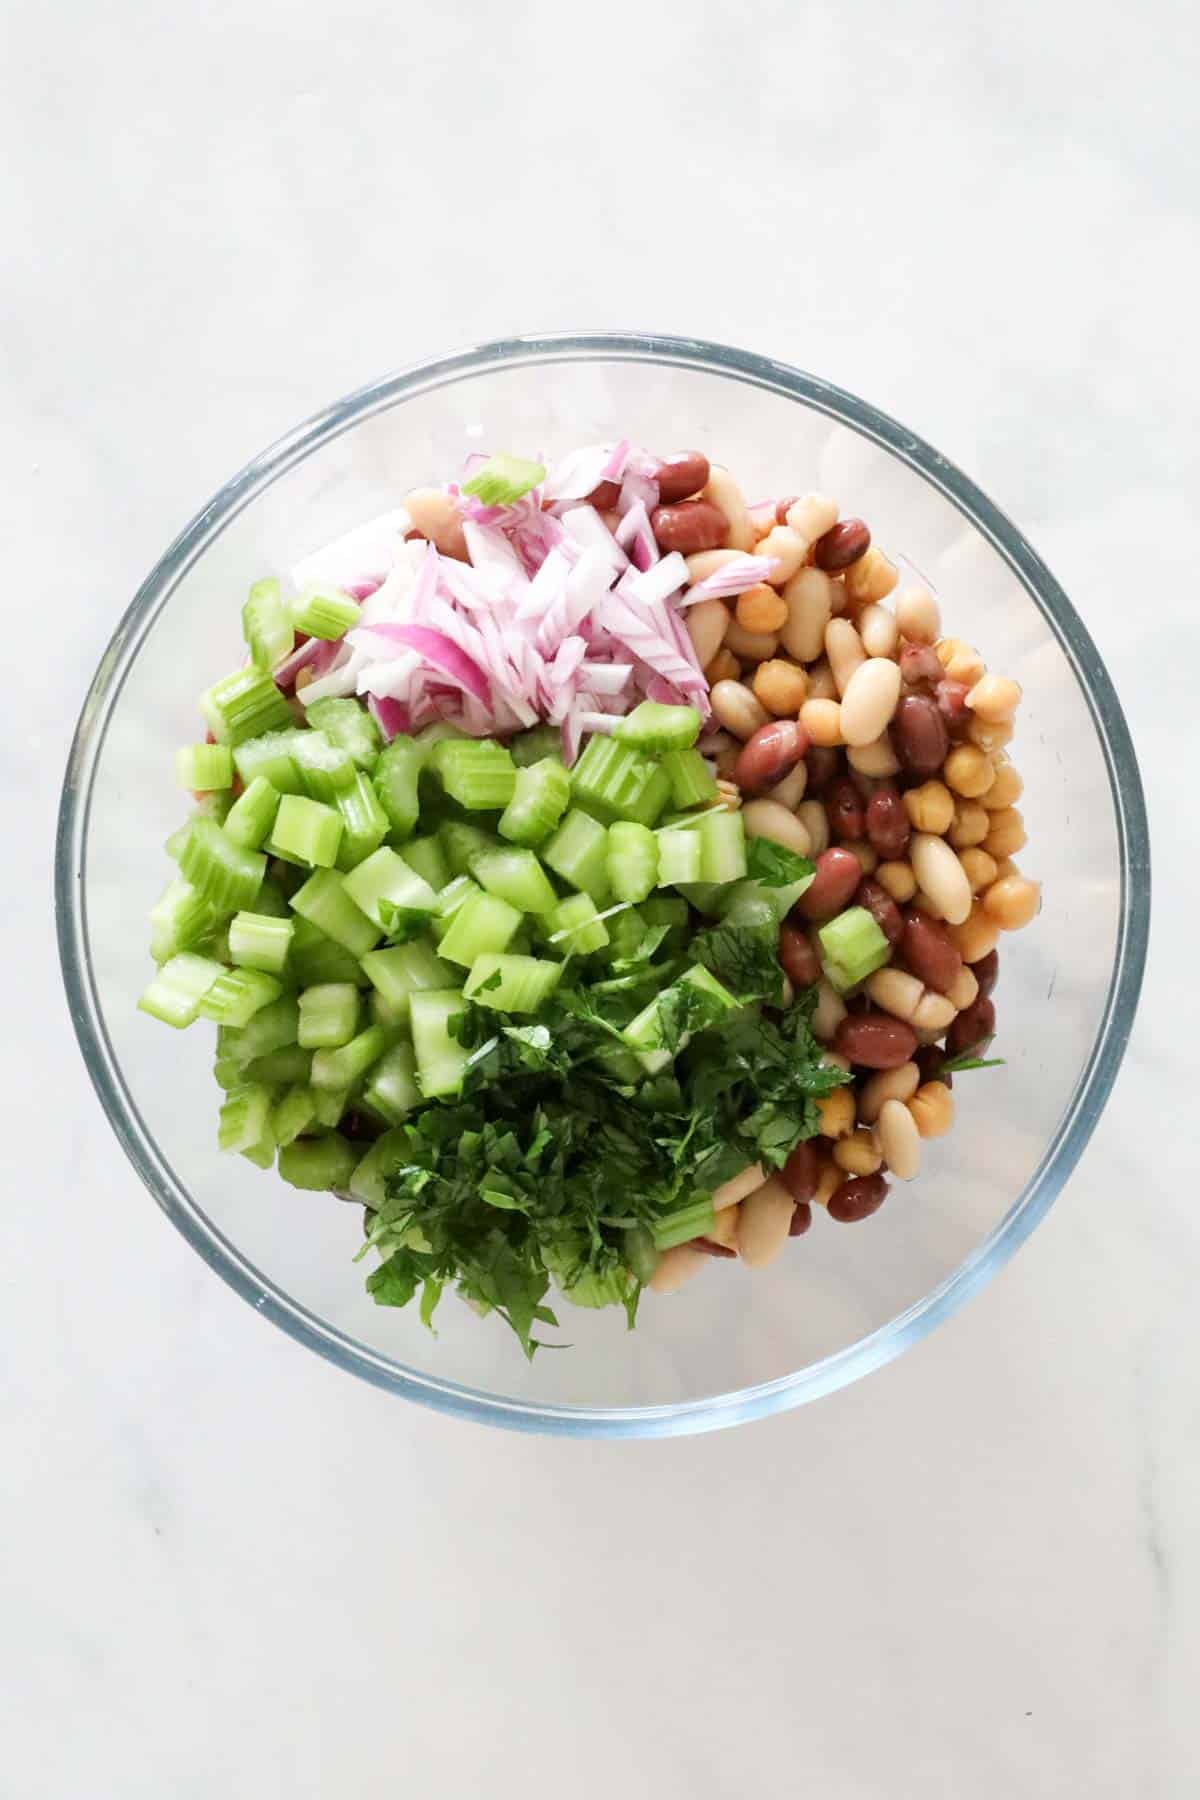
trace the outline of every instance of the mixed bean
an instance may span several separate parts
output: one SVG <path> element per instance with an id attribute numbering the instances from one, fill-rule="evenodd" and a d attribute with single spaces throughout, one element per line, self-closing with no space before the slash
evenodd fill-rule
<path id="1" fill-rule="evenodd" d="M 842 1224 L 867 1219 L 883 1205 L 893 1180 L 910 1181 L 920 1172 L 924 1143 L 947 1133 L 954 1117 L 952 1061 L 985 1056 L 994 1035 L 999 936 L 1030 924 L 1040 908 L 1040 889 L 1012 860 L 1025 845 L 1020 776 L 1008 753 L 1021 693 L 1018 683 L 988 670 L 974 647 L 943 633 L 938 601 L 922 582 L 906 585 L 861 518 L 841 518 L 835 500 L 816 493 L 748 507 L 731 475 L 695 451 L 666 458 L 659 471 L 660 503 L 650 520 L 660 547 L 684 554 L 695 584 L 747 553 L 773 559 L 772 574 L 729 599 L 699 600 L 683 617 L 708 681 L 716 728 L 702 746 L 715 762 L 724 804 L 742 806 L 747 835 L 765 837 L 815 861 L 815 877 L 780 930 L 779 961 L 792 991 L 816 988 L 813 1028 L 827 1056 L 853 1078 L 820 1101 L 820 1134 L 798 1145 L 777 1174 L 750 1167 L 714 1196 L 717 1225 L 706 1239 L 665 1252 L 651 1286 L 671 1292 L 701 1268 L 707 1255 L 738 1255 L 751 1266 L 764 1265 L 811 1225 L 814 1207 Z M 856 990 L 840 995 L 825 978 L 815 928 L 852 904 L 870 911 L 889 946 L 889 959 Z"/>

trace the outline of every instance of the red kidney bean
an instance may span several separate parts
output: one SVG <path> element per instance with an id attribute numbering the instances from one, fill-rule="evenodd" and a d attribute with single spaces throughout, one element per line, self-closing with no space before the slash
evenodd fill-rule
<path id="1" fill-rule="evenodd" d="M 978 997 L 986 998 L 994 991 L 998 976 L 998 952 L 994 949 L 983 958 L 971 966 L 978 984 Z"/>
<path id="2" fill-rule="evenodd" d="M 761 726 L 745 743 L 736 761 L 733 777 L 739 787 L 752 793 L 760 793 L 782 780 L 804 757 L 810 743 L 809 733 L 794 720 L 780 719 Z"/>
<path id="3" fill-rule="evenodd" d="M 917 1046 L 916 1034 L 908 1023 L 883 1012 L 870 1011 L 859 1015 L 848 1014 L 839 1024 L 834 1039 L 834 1050 L 859 1066 L 878 1070 L 895 1068 L 912 1058 Z"/>
<path id="4" fill-rule="evenodd" d="M 805 1234 L 810 1228 L 812 1221 L 812 1209 L 808 1203 L 798 1203 L 795 1208 L 789 1226 L 789 1237 L 798 1237 Z"/>
<path id="5" fill-rule="evenodd" d="M 852 767 L 847 770 L 847 777 L 853 785 L 856 791 L 861 797 L 865 806 L 875 789 L 877 779 Z"/>
<path id="6" fill-rule="evenodd" d="M 860 884 L 855 895 L 855 903 L 869 912 L 890 944 L 895 945 L 900 938 L 903 928 L 902 916 L 896 903 L 880 884 L 870 879 L 865 879 Z"/>
<path id="7" fill-rule="evenodd" d="M 901 857 L 908 844 L 911 833 L 911 825 L 898 790 L 889 783 L 876 788 L 870 798 L 866 810 L 866 833 L 871 846 L 883 860 L 893 860 Z"/>
<path id="8" fill-rule="evenodd" d="M 700 451 L 686 451 L 672 454 L 661 460 L 653 471 L 653 477 L 658 483 L 660 504 L 669 504 L 682 501 L 700 492 L 708 482 L 710 474 L 710 460 Z"/>
<path id="9" fill-rule="evenodd" d="M 810 1139 L 798 1143 L 790 1154 L 781 1171 L 782 1180 L 795 1200 L 802 1204 L 810 1200 L 816 1191 L 820 1175 L 820 1158 L 814 1141 Z"/>
<path id="10" fill-rule="evenodd" d="M 919 1070 L 921 1082 L 940 1081 L 949 1088 L 953 1086 L 953 1075 L 944 1070 L 945 1050 L 936 1044 L 919 1048 L 914 1059 Z"/>
<path id="11" fill-rule="evenodd" d="M 899 953 L 908 969 L 927 986 L 944 995 L 950 991 L 962 970 L 962 956 L 948 928 L 943 923 L 911 908 L 904 914 L 902 935 L 899 940 Z"/>
<path id="12" fill-rule="evenodd" d="M 871 544 L 871 534 L 864 520 L 851 518 L 840 521 L 816 541 L 813 550 L 813 559 L 817 567 L 827 572 L 840 571 L 861 558 Z"/>
<path id="13" fill-rule="evenodd" d="M 945 722 L 933 699 L 922 695 L 903 696 L 897 706 L 890 729 L 894 749 L 902 766 L 908 774 L 923 779 L 935 775 L 941 768 L 949 747 L 949 737 Z"/>
<path id="14" fill-rule="evenodd" d="M 722 1258 L 731 1258 L 736 1256 L 736 1251 L 731 1247 L 716 1243 L 705 1238 L 701 1237 L 690 1241 L 688 1246 L 706 1255 Z"/>
<path id="15" fill-rule="evenodd" d="M 798 988 L 811 986 L 820 979 L 821 969 L 820 962 L 816 951 L 807 937 L 797 926 L 785 921 L 780 930 L 778 957 L 781 966 L 791 982 Z"/>
<path id="16" fill-rule="evenodd" d="M 806 920 L 821 921 L 828 919 L 848 904 L 862 877 L 862 866 L 852 852 L 838 848 L 829 848 L 817 858 L 815 875 L 809 887 L 797 902 L 797 907 Z"/>
<path id="17" fill-rule="evenodd" d="M 651 525 L 659 547 L 665 552 L 678 551 L 685 556 L 722 546 L 728 531 L 728 521 L 715 505 L 703 500 L 687 500 L 678 504 L 660 505 L 651 513 Z"/>
<path id="18" fill-rule="evenodd" d="M 912 688 L 924 683 L 935 684 L 943 678 L 942 664 L 931 646 L 907 643 L 902 648 L 899 659 L 902 681 Z"/>
<path id="19" fill-rule="evenodd" d="M 605 480 L 599 483 L 586 497 L 586 502 L 601 512 L 616 507 L 621 491 L 621 483 L 609 480 Z"/>
<path id="20" fill-rule="evenodd" d="M 990 998 L 980 996 L 954 1019 L 948 1031 L 946 1041 L 947 1054 L 950 1058 L 983 1055 L 995 1034 L 995 1007 Z"/>
<path id="21" fill-rule="evenodd" d="M 943 678 L 936 684 L 935 695 L 938 709 L 951 735 L 960 733 L 970 724 L 973 714 L 966 704 L 966 699 L 969 689 L 965 683 Z"/>
<path id="22" fill-rule="evenodd" d="M 777 500 L 775 508 L 775 522 L 782 525 L 786 523 L 787 513 L 791 507 L 802 496 L 792 495 Z"/>
<path id="23" fill-rule="evenodd" d="M 824 746 L 812 746 L 806 753 L 806 762 L 808 770 L 807 792 L 811 795 L 821 791 L 832 781 L 838 772 L 840 760 L 839 753 L 835 748 Z"/>
<path id="24" fill-rule="evenodd" d="M 845 841 L 857 841 L 863 837 L 866 826 L 866 809 L 863 799 L 851 779 L 843 775 L 831 783 L 824 797 L 824 802 L 829 819 L 832 835 Z"/>
<path id="25" fill-rule="evenodd" d="M 890 1186 L 881 1174 L 874 1175 L 854 1177 L 842 1182 L 830 1198 L 827 1209 L 830 1217 L 839 1222 L 858 1222 L 874 1213 L 883 1204 Z"/>

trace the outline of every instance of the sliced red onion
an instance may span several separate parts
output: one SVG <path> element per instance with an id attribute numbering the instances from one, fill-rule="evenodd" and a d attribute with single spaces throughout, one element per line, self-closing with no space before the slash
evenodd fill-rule
<path id="1" fill-rule="evenodd" d="M 620 591 L 626 593 L 636 601 L 645 605 L 661 604 L 685 584 L 688 578 L 687 563 L 679 552 L 673 551 L 645 571 L 623 579 Z"/>
<path id="2" fill-rule="evenodd" d="M 602 480 L 619 480 L 629 453 L 628 439 L 615 445 L 584 446 L 569 453 L 552 466 L 543 483 L 543 497 L 552 502 L 585 499 Z"/>
<path id="3" fill-rule="evenodd" d="M 367 697 L 367 708 L 379 727 L 386 743 L 399 734 L 407 734 L 410 730 L 410 719 L 406 708 L 398 701 L 389 697 L 378 697 L 372 694 Z"/>
<path id="4" fill-rule="evenodd" d="M 649 515 L 659 503 L 659 484 L 651 475 L 637 472 L 632 466 L 627 466 L 617 504 L 617 511 L 624 516 L 634 506 L 640 503 Z"/>
<path id="5" fill-rule="evenodd" d="M 465 691 L 471 694 L 484 706 L 488 706 L 490 696 L 488 680 L 483 671 L 446 634 L 421 625 L 405 624 L 386 627 L 387 635 L 417 652 L 428 662 L 448 676 Z"/>
<path id="6" fill-rule="evenodd" d="M 384 575 L 378 575 L 359 582 L 350 584 L 343 590 L 352 598 L 361 603 L 371 597 L 383 585 Z"/>
<path id="7" fill-rule="evenodd" d="M 615 533 L 616 540 L 621 547 L 627 550 L 636 568 L 640 571 L 646 571 L 660 559 L 660 552 L 652 529 L 644 502 L 639 499 L 626 511 Z"/>
<path id="8" fill-rule="evenodd" d="M 629 559 L 595 508 L 587 505 L 572 507 L 562 515 L 562 525 L 583 549 L 598 548 L 604 551 L 614 572 L 622 572 L 629 566 Z"/>
<path id="9" fill-rule="evenodd" d="M 595 711 L 580 711 L 575 715 L 577 724 L 581 732 L 611 734 L 618 722 L 619 716 Z"/>
<path id="10" fill-rule="evenodd" d="M 322 640 L 309 638 L 280 662 L 273 671 L 273 677 L 278 687 L 285 691 L 290 691 L 294 686 L 296 676 L 300 669 L 310 665 L 318 653 Z"/>
<path id="11" fill-rule="evenodd" d="M 732 597 L 759 583 L 768 580 L 776 565 L 772 558 L 744 554 L 737 556 L 721 566 L 712 574 L 688 589 L 679 603 L 686 606 L 708 599 Z"/>

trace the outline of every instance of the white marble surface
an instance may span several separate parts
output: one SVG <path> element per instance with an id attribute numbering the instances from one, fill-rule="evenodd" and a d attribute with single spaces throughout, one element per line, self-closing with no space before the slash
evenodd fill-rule
<path id="1" fill-rule="evenodd" d="M 1181 969 L 1194 947 L 1197 614 L 1189 549 L 1197 474 L 1195 26 L 1183 5 L 977 6 L 548 6 L 387 6 L 67 4 L 9 10 L 1 116 L 5 399 L 0 445 L 10 635 L 1 757 L 7 813 L 4 1142 L 0 1620 L 0 1791 L 16 1800 L 503 1794 L 729 1796 L 813 1789 L 827 1800 L 1056 1795 L 1174 1800 L 1194 1792 L 1197 1627 L 1196 1148 Z M 829 1401 L 741 1432 L 671 1444 L 560 1444 L 471 1429 L 359 1386 L 268 1328 L 193 1257 L 131 1176 L 84 1078 L 59 990 L 49 911 L 54 789 L 83 689 L 115 618 L 165 541 L 233 466 L 319 404 L 394 364 L 482 335 L 603 323 L 697 332 L 777 353 L 869 396 L 936 442 L 1025 524 L 1081 607 L 1116 676 L 1144 762 L 1156 832 L 1158 907 L 1146 1000 L 1116 1096 L 1068 1192 L 1017 1261 L 951 1325 L 881 1374 Z M 30 601 L 44 624 L 27 650 Z"/>

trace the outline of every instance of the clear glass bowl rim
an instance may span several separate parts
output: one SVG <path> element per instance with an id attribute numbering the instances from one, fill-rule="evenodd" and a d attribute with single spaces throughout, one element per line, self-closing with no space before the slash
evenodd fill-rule
<path id="1" fill-rule="evenodd" d="M 622 332 L 533 334 L 492 341 L 408 366 L 349 394 L 295 428 L 234 475 L 178 535 L 141 585 L 106 649 L 83 705 L 64 777 L 56 842 L 55 896 L 58 943 L 69 1008 L 87 1069 L 106 1114 L 136 1171 L 167 1216 L 216 1273 L 275 1324 L 334 1363 L 388 1391 L 456 1415 L 514 1429 L 575 1436 L 664 1436 L 711 1430 L 772 1414 L 826 1395 L 886 1363 L 948 1318 L 1001 1268 L 1047 1212 L 1073 1170 L 1100 1116 L 1123 1057 L 1137 1005 L 1147 949 L 1150 907 L 1149 839 L 1142 783 L 1127 723 L 1096 647 L 1061 587 L 1023 535 L 965 475 L 910 430 L 846 391 L 789 365 L 744 350 L 691 338 Z M 238 511 L 297 462 L 365 418 L 411 395 L 502 366 L 527 368 L 573 360 L 637 361 L 717 373 L 804 403 L 870 439 L 911 467 L 952 503 L 1001 555 L 1037 606 L 1081 684 L 1105 759 L 1119 837 L 1120 930 L 1102 1022 L 1070 1103 L 1031 1180 L 992 1233 L 946 1279 L 883 1328 L 802 1370 L 753 1387 L 672 1405 L 623 1408 L 573 1407 L 519 1401 L 441 1380 L 386 1357 L 329 1326 L 278 1289 L 202 1216 L 158 1149 L 127 1088 L 103 1023 L 88 947 L 84 871 L 93 777 L 111 716 L 140 646 L 182 575 Z"/>

